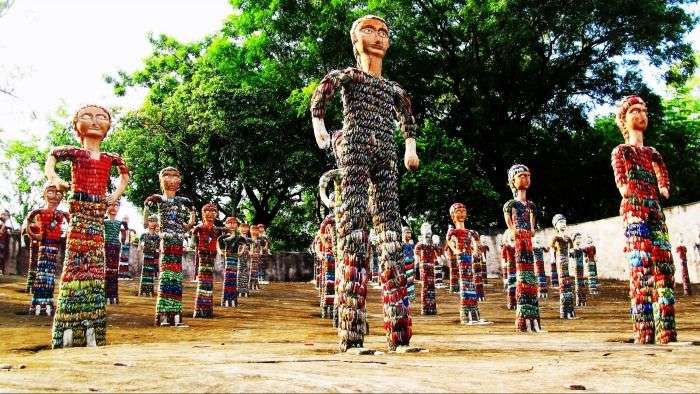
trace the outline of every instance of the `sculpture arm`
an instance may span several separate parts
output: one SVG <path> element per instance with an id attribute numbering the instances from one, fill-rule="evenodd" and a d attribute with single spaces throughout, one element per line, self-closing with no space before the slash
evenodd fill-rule
<path id="1" fill-rule="evenodd" d="M 334 70 L 329 73 L 323 78 L 314 92 L 311 99 L 311 104 L 312 124 L 317 145 L 322 149 L 327 149 L 330 145 L 330 137 L 326 129 L 324 120 L 327 105 L 333 98 L 337 89 L 342 84 L 342 77 L 347 75 L 339 70 Z"/>
<path id="2" fill-rule="evenodd" d="M 613 150 L 611 162 L 614 174 L 615 180 L 616 185 L 622 197 L 626 197 L 627 193 L 627 188 L 628 180 L 625 167 L 626 167 L 625 159 L 622 144 Z"/>
<path id="3" fill-rule="evenodd" d="M 49 185 L 55 186 L 59 191 L 63 192 L 69 189 L 70 187 L 69 183 L 59 177 L 55 170 L 55 166 L 58 161 L 67 160 L 72 160 L 74 149 L 68 148 L 54 148 L 47 157 L 45 164 L 44 172 L 47 178 Z"/>
<path id="4" fill-rule="evenodd" d="M 31 225 L 34 220 L 34 219 L 40 212 L 40 210 L 33 210 L 27 217 L 25 220 L 26 224 L 25 225 L 25 230 L 30 237 L 31 239 L 40 240 L 41 238 L 41 233 L 36 233 L 32 230 L 32 226 Z"/>
<path id="5" fill-rule="evenodd" d="M 661 193 L 665 198 L 669 198 L 670 180 L 668 170 L 662 156 L 656 149 L 652 148 L 652 164 L 657 180 L 659 189 Z"/>

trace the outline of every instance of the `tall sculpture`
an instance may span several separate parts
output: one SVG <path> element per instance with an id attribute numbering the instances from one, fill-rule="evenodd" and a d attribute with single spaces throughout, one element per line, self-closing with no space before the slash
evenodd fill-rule
<path id="1" fill-rule="evenodd" d="M 596 250 L 592 239 L 589 235 L 587 238 L 587 245 L 584 249 L 585 256 L 588 274 L 587 282 L 590 295 L 599 295 L 599 284 L 597 276 L 597 271 Z"/>
<path id="2" fill-rule="evenodd" d="M 565 217 L 561 214 L 556 214 L 552 220 L 552 224 L 557 232 L 550 242 L 550 249 L 552 256 L 552 260 L 556 261 L 559 281 L 560 305 L 560 318 L 565 319 L 575 319 L 574 292 L 573 280 L 569 272 L 569 250 L 573 247 L 573 243 L 570 237 L 565 232 L 567 226 Z"/>
<path id="3" fill-rule="evenodd" d="M 541 244 L 540 237 L 535 237 L 535 245 L 533 249 L 533 253 L 535 261 L 535 272 L 537 276 L 538 284 L 538 298 L 548 298 L 547 276 L 546 278 L 545 266 L 544 262 L 545 256 L 549 249 Z"/>
<path id="4" fill-rule="evenodd" d="M 418 242 L 415 246 L 415 254 L 417 262 L 420 266 L 421 279 L 422 283 L 421 290 L 421 315 L 437 315 L 435 282 L 435 265 L 440 253 L 439 236 L 436 240 L 432 233 L 431 226 L 428 222 L 421 225 L 421 235 Z"/>
<path id="5" fill-rule="evenodd" d="M 149 215 L 146 220 L 147 231 L 142 234 L 140 238 L 139 248 L 143 251 L 143 260 L 141 277 L 139 289 L 139 296 L 148 296 L 150 297 L 155 295 L 154 286 L 157 267 L 159 263 L 159 250 L 161 238 L 157 230 L 158 226 L 158 217 L 155 215 Z"/>
<path id="6" fill-rule="evenodd" d="M 575 233 L 573 239 L 573 247 L 570 254 L 575 264 L 575 279 L 574 284 L 576 299 L 576 306 L 586 306 L 587 302 L 587 288 L 584 275 L 584 258 L 585 252 L 582 243 L 583 234 Z"/>
<path id="7" fill-rule="evenodd" d="M 197 276 L 197 286 L 193 317 L 196 318 L 213 318 L 213 276 L 215 260 L 216 260 L 218 239 L 221 234 L 221 229 L 217 227 L 214 222 L 219 214 L 218 207 L 212 203 L 207 203 L 201 208 L 202 222 L 192 230 L 196 247 L 196 253 L 198 257 L 199 264 Z"/>
<path id="8" fill-rule="evenodd" d="M 108 304 L 119 304 L 118 279 L 118 273 L 119 269 L 121 244 L 120 239 L 120 233 L 121 221 L 115 219 L 120 206 L 119 200 L 113 203 L 108 205 L 107 212 L 107 217 L 104 221 L 105 247 L 105 296 Z"/>
<path id="9" fill-rule="evenodd" d="M 108 205 L 118 200 L 126 188 L 129 178 L 129 171 L 124 162 L 118 155 L 101 152 L 100 146 L 111 126 L 111 115 L 106 109 L 91 104 L 78 110 L 73 119 L 73 126 L 82 147 L 61 147 L 53 149 L 46 160 L 45 171 L 49 184 L 55 186 L 60 192 L 71 188 L 72 194 L 69 203 L 71 217 L 66 242 L 66 249 L 52 333 L 52 348 L 78 346 L 101 346 L 106 344 L 106 326 L 104 275 L 104 216 Z M 55 171 L 56 162 L 69 160 L 72 165 L 72 185 L 61 179 Z M 113 165 L 119 169 L 120 181 L 112 194 L 106 195 Z"/>
<path id="10" fill-rule="evenodd" d="M 465 223 L 467 216 L 467 211 L 465 206 L 461 203 L 454 203 L 449 210 L 450 216 L 454 224 L 454 228 L 449 231 L 446 236 L 446 242 L 452 253 L 456 256 L 459 269 L 460 289 L 459 287 L 460 301 L 460 320 L 462 324 L 474 324 L 479 322 L 483 322 L 480 317 L 478 305 L 478 296 L 474 281 L 473 260 L 472 256 L 474 239 L 473 232 L 465 227 Z"/>
<path id="11" fill-rule="evenodd" d="M 530 186 L 530 171 L 525 165 L 515 164 L 508 171 L 508 182 L 514 197 L 503 205 L 504 218 L 508 228 L 514 236 L 515 245 L 516 286 L 515 295 L 517 303 L 515 327 L 520 332 L 531 331 L 540 332 L 540 319 L 538 297 L 538 289 L 534 272 L 534 260 L 532 240 L 536 223 L 536 209 L 534 203 L 527 199 L 527 191 Z"/>
<path id="12" fill-rule="evenodd" d="M 681 275 L 683 287 L 684 295 L 688 296 L 692 294 L 692 290 L 689 278 L 688 266 L 687 257 L 687 248 L 684 242 L 683 236 L 681 233 L 679 240 L 679 244 L 676 248 L 676 252 L 680 261 L 681 271 Z"/>
<path id="13" fill-rule="evenodd" d="M 617 124 L 623 135 L 625 143 L 617 146 L 612 153 L 612 164 L 616 184 L 622 197 L 620 211 L 624 224 L 627 241 L 624 249 L 630 268 L 630 281 L 631 313 L 634 321 L 635 343 L 649 344 L 654 342 L 662 344 L 677 341 L 676 326 L 675 322 L 674 269 L 665 217 L 659 202 L 659 194 L 668 199 L 670 183 L 667 169 L 659 152 L 652 147 L 644 146 L 644 133 L 648 124 L 646 104 L 639 96 L 627 96 L 622 101 L 616 118 Z"/>
<path id="14" fill-rule="evenodd" d="M 402 249 L 403 261 L 407 284 L 407 294 L 409 301 L 415 301 L 415 273 L 416 271 L 414 249 L 415 245 L 412 238 L 412 233 L 410 227 L 402 227 Z"/>
<path id="15" fill-rule="evenodd" d="M 183 274 L 182 269 L 183 243 L 188 236 L 188 232 L 195 225 L 196 215 L 192 203 L 188 198 L 177 195 L 182 179 L 180 171 L 173 167 L 165 167 L 159 173 L 159 178 L 162 194 L 155 194 L 148 197 L 144 203 L 144 224 L 149 216 L 154 215 L 158 217 L 161 237 L 159 287 L 156 305 L 155 325 L 165 326 L 172 325 L 176 326 L 183 324 L 182 315 L 182 288 Z"/>
<path id="16" fill-rule="evenodd" d="M 336 136 L 335 151 L 342 179 L 341 184 L 342 217 L 339 221 L 338 244 L 344 256 L 338 262 L 341 281 L 339 287 L 339 325 L 340 347 L 343 352 L 352 347 L 361 347 L 368 331 L 365 302 L 369 251 L 367 215 L 369 202 L 374 228 L 382 243 L 381 276 L 388 346 L 391 351 L 401 345 L 408 345 L 411 337 L 411 320 L 409 306 L 404 304 L 406 280 L 401 262 L 400 227 L 398 203 L 396 158 L 394 144 L 395 121 L 398 117 L 406 144 L 404 163 L 408 169 L 415 170 L 419 164 L 415 149 L 415 126 L 408 94 L 395 83 L 382 77 L 382 61 L 389 46 L 389 30 L 385 21 L 377 16 L 367 15 L 356 20 L 351 27 L 350 34 L 358 67 L 332 71 L 321 81 L 311 100 L 311 113 L 316 140 L 321 149 L 329 146 L 330 138 L 324 125 L 325 107 L 340 87 L 344 111 L 343 130 Z"/>
<path id="17" fill-rule="evenodd" d="M 52 315 L 55 308 L 54 300 L 55 274 L 59 252 L 62 224 L 70 219 L 70 215 L 66 212 L 59 210 L 58 206 L 63 198 L 63 192 L 59 191 L 54 185 L 50 185 L 45 188 L 43 197 L 46 203 L 45 208 L 34 210 L 28 215 L 26 222 L 32 224 L 27 226 L 27 232 L 31 239 L 38 242 L 35 277 L 31 287 L 32 299 L 30 312 L 38 316 L 43 312 L 48 316 Z"/>

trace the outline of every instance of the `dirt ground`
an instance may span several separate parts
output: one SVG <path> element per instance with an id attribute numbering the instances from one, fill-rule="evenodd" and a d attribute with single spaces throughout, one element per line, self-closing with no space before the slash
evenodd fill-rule
<path id="1" fill-rule="evenodd" d="M 186 319 L 189 328 L 152 327 L 155 299 L 135 297 L 137 281 L 120 281 L 121 305 L 108 307 L 108 347 L 49 350 L 51 318 L 26 315 L 30 297 L 23 290 L 24 277 L 0 277 L 0 369 L 0 391 L 67 391 L 98 392 L 149 391 L 170 392 L 241 391 L 346 392 L 350 391 L 435 392 L 556 392 L 576 390 L 615 392 L 700 392 L 700 296 L 685 297 L 678 287 L 677 318 L 680 344 L 641 346 L 631 344 L 631 325 L 627 313 L 626 282 L 602 281 L 603 294 L 592 299 L 588 307 L 576 309 L 580 319 L 571 321 L 558 320 L 558 294 L 554 291 L 541 307 L 544 334 L 515 334 L 513 312 L 505 309 L 505 296 L 495 278 L 487 285 L 487 300 L 480 304 L 482 316 L 494 323 L 486 326 L 460 326 L 456 298 L 441 289 L 438 294 L 438 317 L 414 315 L 412 344 L 428 351 L 417 353 L 386 353 L 378 289 L 371 290 L 369 306 L 371 335 L 366 338 L 365 347 L 381 351 L 374 355 L 337 354 L 336 334 L 329 321 L 320 319 L 317 297 L 311 283 L 271 283 L 233 309 L 215 308 L 215 319 Z M 185 315 L 192 315 L 194 283 L 185 284 Z M 215 297 L 220 297 L 221 283 L 215 283 Z"/>

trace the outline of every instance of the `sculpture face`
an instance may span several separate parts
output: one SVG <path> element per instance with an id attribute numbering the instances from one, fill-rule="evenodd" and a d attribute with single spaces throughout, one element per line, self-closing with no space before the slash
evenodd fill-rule
<path id="1" fill-rule="evenodd" d="M 206 208 L 202 210 L 202 213 L 203 221 L 207 223 L 212 223 L 217 218 L 218 214 L 218 209 L 212 208 Z"/>
<path id="2" fill-rule="evenodd" d="M 376 19 L 364 19 L 358 23 L 354 30 L 353 34 L 354 38 L 353 43 L 355 49 L 359 54 L 373 57 L 384 58 L 389 46 L 389 30 L 385 23 Z"/>
<path id="3" fill-rule="evenodd" d="M 239 227 L 240 234 L 247 236 L 251 235 L 250 234 L 250 228 L 249 224 L 245 223 L 241 223 L 243 224 L 240 224 L 240 229 Z"/>
<path id="4" fill-rule="evenodd" d="M 530 173 L 528 172 L 522 172 L 515 176 L 514 183 L 514 185 L 516 190 L 525 190 L 529 188 L 531 180 L 530 179 Z"/>
<path id="5" fill-rule="evenodd" d="M 565 219 L 562 219 L 557 222 L 555 227 L 558 231 L 562 232 L 567 228 L 567 224 Z"/>
<path id="6" fill-rule="evenodd" d="M 432 238 L 432 243 L 435 245 L 439 245 L 440 243 L 440 239 L 438 235 L 433 235 Z"/>
<path id="7" fill-rule="evenodd" d="M 625 127 L 629 130 L 645 131 L 648 124 L 647 109 L 646 105 L 641 103 L 630 106 L 625 115 Z"/>
<path id="8" fill-rule="evenodd" d="M 228 218 L 225 222 L 225 226 L 227 230 L 231 233 L 235 233 L 238 229 L 238 223 L 236 219 L 234 218 Z"/>
<path id="9" fill-rule="evenodd" d="M 44 193 L 44 197 L 47 203 L 49 209 L 55 209 L 59 205 L 63 198 L 63 193 L 53 186 L 51 186 L 46 189 Z"/>
<path id="10" fill-rule="evenodd" d="M 115 218 L 118 213 L 119 207 L 120 206 L 119 202 L 115 202 L 115 203 L 110 204 L 107 209 L 107 213 L 111 219 Z"/>
<path id="11" fill-rule="evenodd" d="M 574 245 L 577 247 L 579 247 L 580 246 L 582 241 L 582 237 L 580 236 L 576 236 L 573 241 Z"/>
<path id="12" fill-rule="evenodd" d="M 260 235 L 259 228 L 256 226 L 250 226 L 250 233 L 251 237 L 256 238 Z"/>
<path id="13" fill-rule="evenodd" d="M 404 242 L 408 242 L 412 240 L 412 233 L 409 231 L 407 231 L 403 233 L 403 238 Z"/>
<path id="14" fill-rule="evenodd" d="M 149 231 L 156 231 L 158 226 L 158 221 L 149 219 L 147 223 Z"/>
<path id="15" fill-rule="evenodd" d="M 462 223 L 466 221 L 467 217 L 467 210 L 464 208 L 456 208 L 452 216 L 452 218 L 455 223 Z"/>
<path id="16" fill-rule="evenodd" d="M 161 179 L 161 188 L 164 192 L 168 191 L 174 193 L 178 191 L 181 183 L 181 176 L 179 172 L 175 171 L 167 171 L 162 174 Z"/>
<path id="17" fill-rule="evenodd" d="M 98 107 L 89 106 L 82 109 L 78 112 L 75 124 L 75 128 L 81 141 L 83 138 L 88 137 L 103 139 L 106 135 L 111 126 L 110 116 L 103 109 Z"/>
<path id="18" fill-rule="evenodd" d="M 592 245 L 593 243 L 592 237 L 588 236 L 586 240 L 586 241 L 588 245 Z"/>

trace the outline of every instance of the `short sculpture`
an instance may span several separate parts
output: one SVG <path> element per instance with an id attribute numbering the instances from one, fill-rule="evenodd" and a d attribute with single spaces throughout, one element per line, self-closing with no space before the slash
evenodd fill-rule
<path id="1" fill-rule="evenodd" d="M 586 265 L 588 274 L 587 281 L 589 293 L 593 296 L 599 294 L 599 284 L 597 276 L 596 246 L 595 248 L 592 238 L 589 235 L 587 238 L 587 245 L 584 249 Z"/>
<path id="2" fill-rule="evenodd" d="M 616 184 L 622 197 L 620 211 L 624 224 L 627 241 L 624 249 L 630 269 L 631 314 L 634 320 L 635 342 L 644 344 L 676 342 L 677 338 L 675 318 L 674 269 L 665 217 L 659 202 L 659 194 L 668 199 L 670 184 L 668 172 L 661 155 L 655 148 L 644 146 L 644 133 L 648 124 L 646 103 L 638 96 L 627 96 L 622 101 L 616 118 L 617 124 L 626 142 L 617 146 L 612 153 L 612 164 Z"/>
<path id="3" fill-rule="evenodd" d="M 213 318 L 213 281 L 214 268 L 217 252 L 217 244 L 218 239 L 221 234 L 221 229 L 216 226 L 214 222 L 218 215 L 219 211 L 217 206 L 211 202 L 203 206 L 201 210 L 202 222 L 195 227 L 192 231 L 198 259 L 199 263 L 197 275 L 197 287 L 196 291 L 193 318 Z"/>
<path id="4" fill-rule="evenodd" d="M 683 236 L 681 233 L 679 241 L 679 244 L 676 248 L 676 252 L 678 256 L 680 262 L 681 270 L 681 275 L 683 287 L 684 295 L 688 296 L 692 294 L 692 290 L 689 277 L 687 255 L 687 248 L 684 243 Z"/>
<path id="5" fill-rule="evenodd" d="M 118 200 L 126 188 L 129 178 L 129 171 L 122 159 L 117 155 L 100 151 L 100 146 L 111 126 L 111 115 L 106 109 L 92 104 L 78 110 L 73 119 L 73 126 L 82 147 L 64 147 L 54 148 L 46 160 L 45 171 L 49 183 L 61 191 L 71 188 L 72 194 L 69 203 L 71 217 L 66 242 L 66 248 L 52 333 L 52 348 L 78 346 L 101 346 L 106 344 L 106 328 L 105 297 L 104 216 L 108 205 Z M 72 185 L 60 179 L 55 171 L 56 162 L 65 160 L 72 161 Z M 120 181 L 112 194 L 106 195 L 113 165 L 119 169 Z"/>
<path id="6" fill-rule="evenodd" d="M 183 324 L 182 315 L 182 283 L 183 279 L 182 260 L 184 249 L 183 244 L 188 235 L 189 230 L 195 225 L 196 216 L 192 203 L 188 198 L 177 195 L 182 179 L 181 173 L 175 167 L 166 167 L 159 172 L 159 178 L 162 194 L 153 194 L 144 201 L 144 224 L 149 216 L 154 215 L 158 216 L 161 237 L 159 287 L 156 305 L 155 325 L 166 326 L 170 325 L 177 326 Z"/>
<path id="7" fill-rule="evenodd" d="M 473 260 L 472 256 L 474 239 L 473 232 L 465 227 L 465 223 L 467 216 L 467 211 L 465 206 L 461 203 L 454 203 L 449 210 L 450 216 L 454 224 L 454 228 L 449 231 L 446 236 L 446 242 L 452 253 L 456 257 L 459 269 L 460 320 L 462 324 L 473 324 L 481 322 L 478 304 L 479 299 L 474 281 Z"/>
<path id="8" fill-rule="evenodd" d="M 570 252 L 570 254 L 575 264 L 575 277 L 574 286 L 576 298 L 576 306 L 587 306 L 587 293 L 588 293 L 584 275 L 584 256 L 585 252 L 582 243 L 583 234 L 577 233 L 573 237 L 573 247 Z"/>
<path id="9" fill-rule="evenodd" d="M 400 223 L 398 200 L 396 159 L 394 143 L 395 120 L 398 118 L 406 143 L 404 163 L 409 170 L 418 168 L 418 158 L 415 152 L 415 124 L 408 95 L 399 85 L 382 77 L 382 61 L 389 46 L 389 28 L 381 17 L 367 15 L 353 22 L 350 32 L 358 67 L 332 71 L 324 77 L 312 97 L 311 108 L 314 131 L 318 145 L 322 148 L 328 147 L 330 140 L 324 122 L 326 104 L 333 98 L 337 89 L 341 89 L 344 112 L 343 129 L 334 139 L 338 167 L 342 178 L 340 189 L 343 204 L 342 217 L 338 222 L 338 248 L 342 250 L 342 259 L 337 262 L 340 274 L 339 297 L 339 325 L 340 347 L 343 352 L 352 347 L 362 347 L 368 330 L 365 302 L 369 251 L 367 213 L 371 213 L 374 228 L 381 242 L 381 278 L 383 294 L 385 328 L 387 332 L 388 348 L 392 350 L 401 345 L 408 345 L 412 334 L 409 306 L 404 303 L 406 280 L 401 262 Z"/>
<path id="10" fill-rule="evenodd" d="M 116 218 L 120 205 L 119 201 L 114 202 L 107 207 L 107 214 L 108 218 L 104 220 L 105 246 L 105 295 L 108 304 L 119 304 L 119 299 L 118 283 L 119 275 L 120 253 L 121 249 L 120 234 L 121 221 L 117 220 Z"/>
<path id="11" fill-rule="evenodd" d="M 414 250 L 415 245 L 412 238 L 412 233 L 410 228 L 406 226 L 402 228 L 402 249 L 403 261 L 407 284 L 407 294 L 409 301 L 414 301 L 416 297 L 415 294 L 415 276 L 416 268 Z"/>
<path id="12" fill-rule="evenodd" d="M 239 225 L 239 235 L 241 239 L 238 250 L 238 287 L 239 297 L 248 297 L 250 293 L 250 281 L 251 277 L 250 262 L 250 246 L 251 242 L 250 233 L 250 225 L 244 222 Z"/>
<path id="13" fill-rule="evenodd" d="M 537 276 L 538 284 L 538 298 L 548 298 L 548 293 L 547 278 L 546 276 L 544 259 L 549 249 L 541 244 L 540 237 L 535 237 L 535 245 L 533 249 L 533 253 L 535 261 L 535 272 Z"/>
<path id="14" fill-rule="evenodd" d="M 131 279 L 130 266 L 130 259 L 131 245 L 135 234 L 134 230 L 129 228 L 128 220 L 128 216 L 124 216 L 121 222 L 120 235 L 121 247 L 118 276 L 120 280 Z"/>
<path id="15" fill-rule="evenodd" d="M 221 306 L 226 307 L 234 307 L 238 306 L 238 298 L 239 294 L 238 279 L 239 249 L 245 244 L 245 240 L 238 232 L 238 221 L 236 217 L 231 216 L 226 218 L 224 223 L 225 227 L 225 233 L 219 236 L 217 243 L 218 252 L 223 256 L 225 264 L 223 279 L 223 289 L 221 302 Z"/>
<path id="16" fill-rule="evenodd" d="M 504 218 L 508 228 L 514 236 L 515 246 L 516 285 L 515 296 L 517 302 L 515 327 L 519 332 L 540 331 L 540 318 L 538 298 L 538 289 L 534 272 L 534 260 L 532 240 L 536 223 L 536 209 L 534 203 L 527 199 L 527 191 L 530 186 L 530 171 L 525 165 L 515 164 L 508 171 L 508 182 L 514 197 L 503 205 Z"/>
<path id="17" fill-rule="evenodd" d="M 480 238 L 480 244 L 479 249 L 482 262 L 482 279 L 483 285 L 488 285 L 488 255 L 490 252 L 490 248 L 486 242 L 487 238 L 483 234 Z"/>
<path id="18" fill-rule="evenodd" d="M 506 294 L 506 306 L 509 310 L 513 310 L 517 308 L 516 291 L 516 286 L 517 282 L 515 258 L 515 242 L 511 231 L 507 229 L 502 236 L 501 245 L 502 266 L 501 269 L 504 287 Z"/>
<path id="19" fill-rule="evenodd" d="M 319 234 L 321 242 L 320 246 L 321 260 L 321 268 L 320 273 L 321 279 L 320 296 L 320 302 L 321 318 L 327 318 L 332 319 L 334 314 L 335 290 L 335 284 L 336 280 L 335 275 L 336 266 L 335 265 L 334 242 L 334 233 L 335 221 L 333 215 L 328 215 L 321 224 Z"/>
<path id="20" fill-rule="evenodd" d="M 420 300 L 421 298 L 421 315 L 433 315 L 437 314 L 435 282 L 435 265 L 440 253 L 439 236 L 436 240 L 437 235 L 433 236 L 430 223 L 423 223 L 421 226 L 421 235 L 418 242 L 415 246 L 415 254 L 417 262 L 420 266 L 421 280 L 422 282 Z"/>
<path id="21" fill-rule="evenodd" d="M 147 231 L 142 234 L 140 238 L 139 248 L 141 249 L 143 256 L 143 260 L 141 277 L 139 289 L 139 296 L 148 296 L 150 297 L 155 295 L 154 286 L 159 257 L 159 251 L 161 238 L 157 230 L 158 226 L 158 217 L 155 215 L 149 215 L 146 223 Z"/>
<path id="22" fill-rule="evenodd" d="M 31 239 L 38 242 L 35 277 L 31 287 L 32 299 L 30 312 L 38 316 L 43 312 L 48 316 L 52 315 L 55 308 L 54 298 L 55 276 L 61 238 L 61 225 L 70 219 L 70 214 L 57 208 L 63 198 L 63 193 L 53 185 L 48 185 L 44 191 L 44 199 L 47 207 L 32 211 L 27 217 L 26 222 L 32 224 L 27 226 L 27 232 Z"/>
<path id="23" fill-rule="evenodd" d="M 565 232 L 567 226 L 566 219 L 563 214 L 556 214 L 552 220 L 552 224 L 557 232 L 550 242 L 550 249 L 552 256 L 552 260 L 556 261 L 559 281 L 560 305 L 560 318 L 565 319 L 575 319 L 575 308 L 574 304 L 575 300 L 573 279 L 570 275 L 569 268 L 569 250 L 573 247 L 573 243 L 570 237 Z"/>

